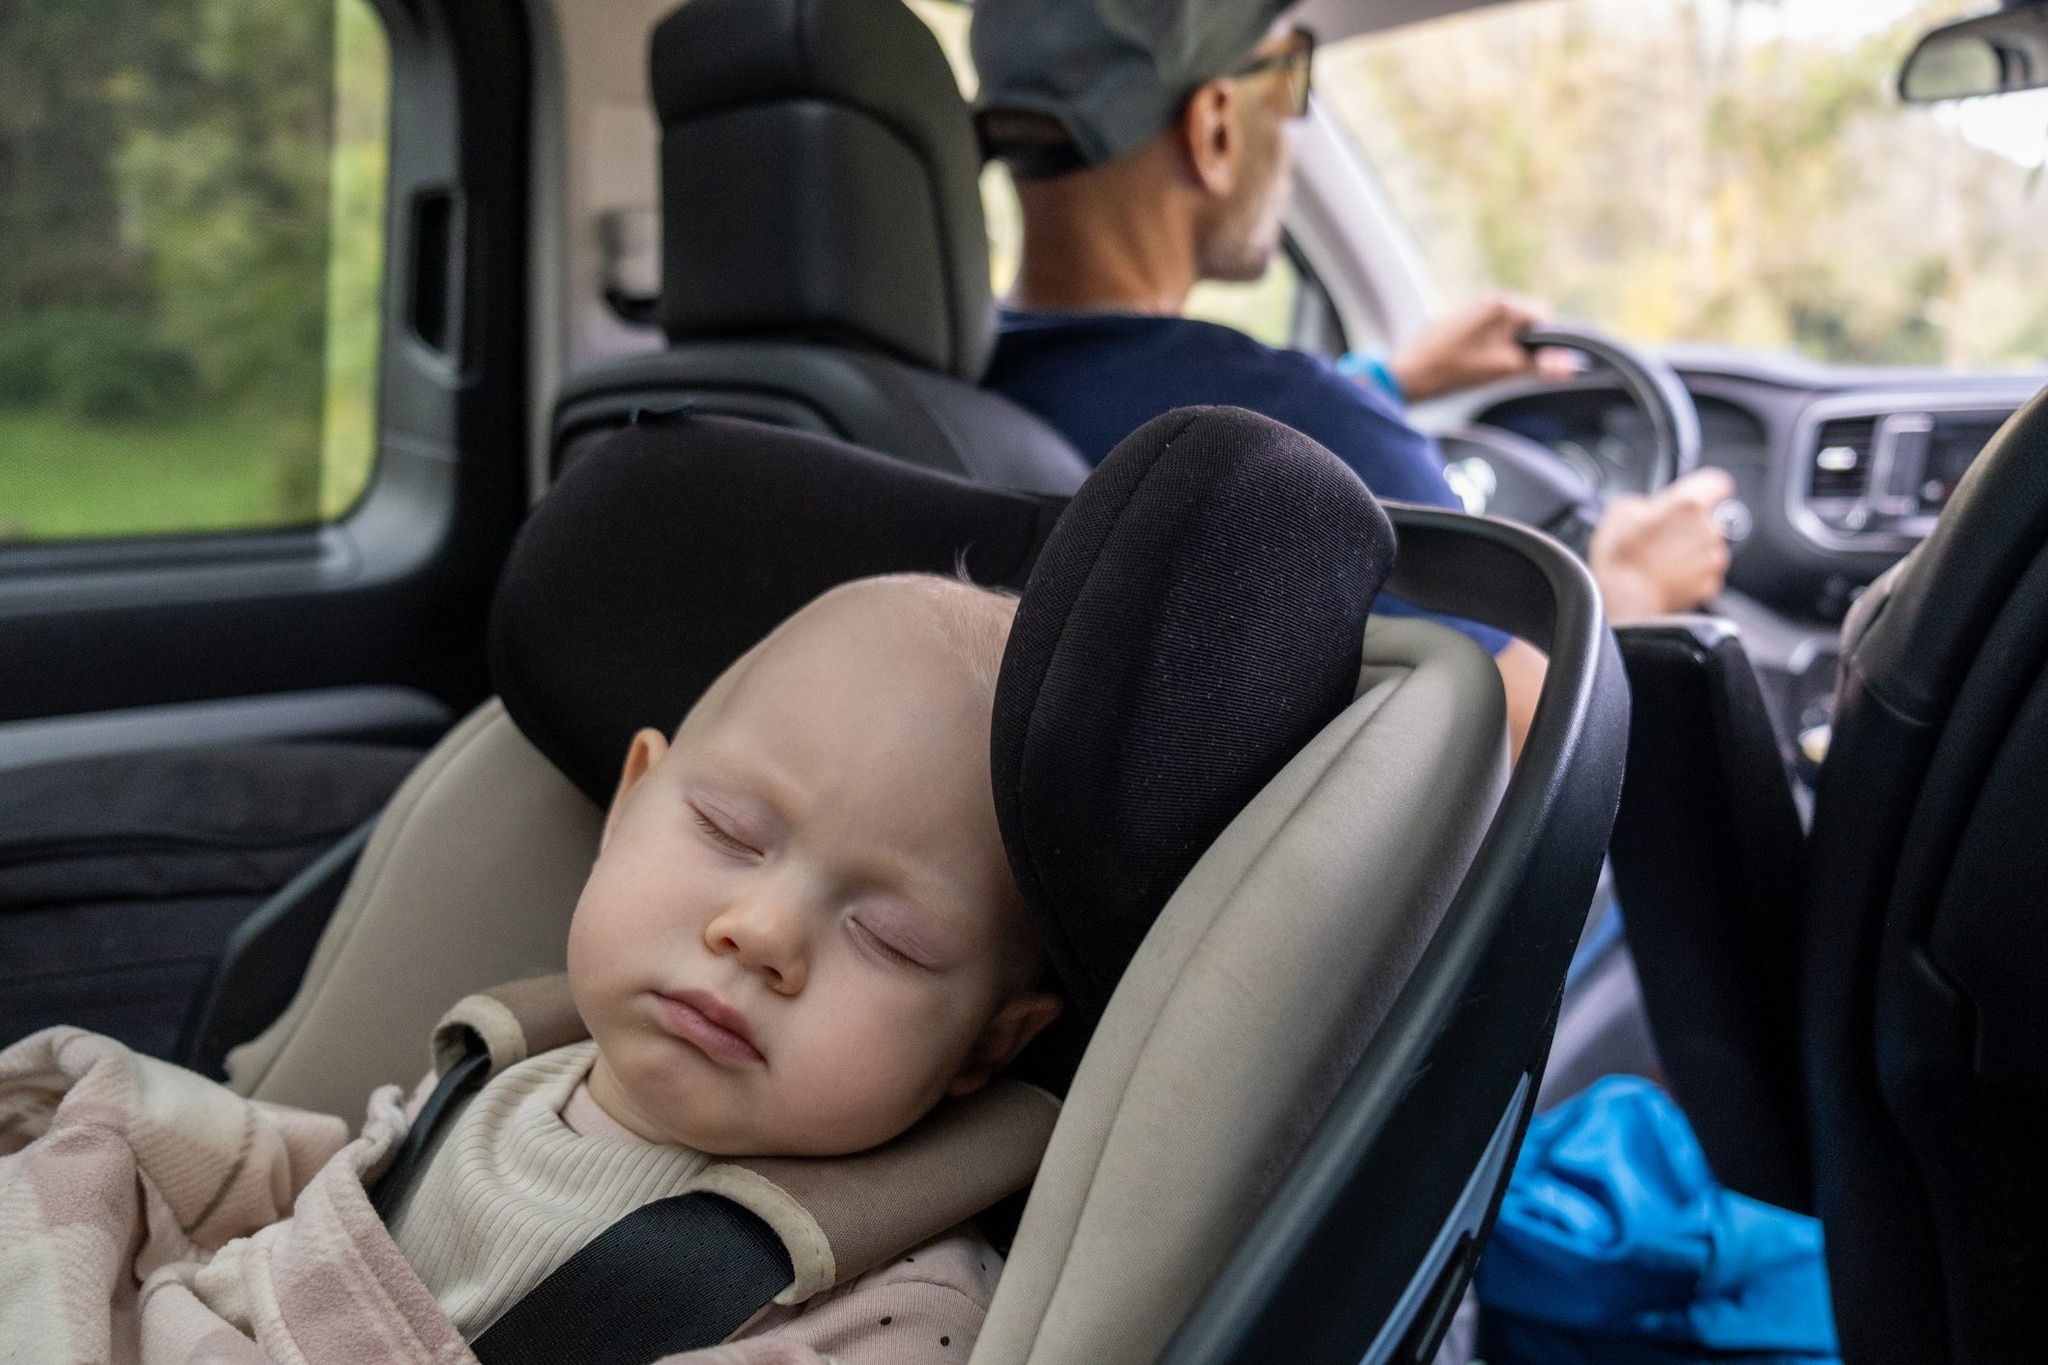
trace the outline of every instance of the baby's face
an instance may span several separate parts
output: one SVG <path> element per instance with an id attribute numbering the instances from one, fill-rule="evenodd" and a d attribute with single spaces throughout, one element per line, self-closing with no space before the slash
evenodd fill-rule
<path id="1" fill-rule="evenodd" d="M 881 579 L 827 595 L 727 672 L 694 709 L 670 746 L 651 729 L 636 737 L 597 863 L 578 904 L 568 946 L 574 998 L 600 1049 L 590 1083 L 597 1102 L 641 1136 L 726 1155 L 833 1154 L 865 1150 L 905 1130 L 946 1094 L 970 1091 L 995 1074 L 1059 1010 L 1055 998 L 1032 989 L 1040 956 L 1000 843 L 988 773 L 990 695 L 911 593 L 975 591 L 954 584 Z"/>

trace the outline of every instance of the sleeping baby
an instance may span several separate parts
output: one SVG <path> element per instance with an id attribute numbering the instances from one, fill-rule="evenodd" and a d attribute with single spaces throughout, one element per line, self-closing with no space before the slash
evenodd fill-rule
<path id="1" fill-rule="evenodd" d="M 905 574 L 852 582 L 820 596 L 724 671 L 669 738 L 650 728 L 634 736 L 567 942 L 569 989 L 590 1037 L 505 1068 L 438 1131 L 429 1161 L 404 1189 L 382 1238 L 356 1184 L 382 1155 L 335 1174 L 376 1128 L 345 1151 L 335 1119 L 243 1101 L 203 1080 L 76 1029 L 51 1029 L 0 1053 L 0 1353 L 1 1358 L 243 1359 L 252 1342 L 269 1358 L 446 1359 L 480 1335 L 582 1247 L 636 1208 L 681 1192 L 720 1157 L 843 1156 L 890 1143 L 945 1100 L 984 1088 L 1062 1011 L 998 829 L 988 761 L 993 693 L 1016 601 L 956 580 Z M 1001 1265 L 995 1251 L 967 1223 L 795 1306 L 770 1305 L 693 1361 L 963 1361 L 974 1344 Z M 206 1151 L 231 1152 L 234 1169 L 193 1177 Z M 387 1263 L 393 1241 L 419 1282 Z M 386 1098 L 386 1138 L 401 1120 Z"/>
<path id="2" fill-rule="evenodd" d="M 638 1206 L 677 1192 L 717 1156 L 831 1156 L 869 1150 L 903 1133 L 943 1099 L 983 1087 L 1060 1011 L 1059 997 L 1038 988 L 1045 963 L 999 836 L 987 762 L 993 693 L 1015 599 L 943 578 L 907 575 L 856 581 L 821 596 L 730 667 L 697 702 L 671 741 L 651 728 L 635 735 L 568 938 L 568 980 L 591 1040 L 543 1054 L 501 1073 L 459 1116 L 392 1226 L 398 1245 L 466 1339 L 473 1339 L 579 1247 Z M 998 1256 L 965 1225 L 910 1255 L 794 1309 L 772 1309 L 744 1328 L 854 1361 L 965 1360 L 992 1291 Z"/>

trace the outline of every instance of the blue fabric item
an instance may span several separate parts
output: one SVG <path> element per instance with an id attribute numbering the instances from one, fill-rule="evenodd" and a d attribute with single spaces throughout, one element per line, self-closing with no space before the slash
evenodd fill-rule
<path id="1" fill-rule="evenodd" d="M 1340 356 L 1332 363 L 1339 375 L 1356 380 L 1361 378 L 1375 384 L 1380 391 L 1398 404 L 1405 405 L 1407 400 L 1405 392 L 1386 360 L 1374 353 L 1353 351 Z"/>
<path id="2" fill-rule="evenodd" d="M 1488 1365 L 1813 1365 L 1833 1357 L 1817 1357 L 1809 1353 L 1720 1351 L 1700 1346 L 1676 1346 L 1649 1341 L 1639 1336 L 1606 1335 L 1556 1327 L 1490 1311 L 1482 1313 L 1477 1346 L 1479 1360 Z"/>
<path id="3" fill-rule="evenodd" d="M 1246 408 L 1295 428 L 1334 452 L 1381 498 L 1463 510 L 1444 478 L 1442 458 L 1433 440 L 1408 425 L 1399 407 L 1376 389 L 1346 378 L 1320 357 L 1266 346 L 1231 328 L 1180 317 L 1122 314 L 1042 314 L 1007 311 L 1002 316 L 997 345 L 983 384 L 1035 413 L 1063 433 L 1091 464 L 1098 463 L 1131 431 L 1167 411 L 1183 406 L 1226 405 Z M 1428 617 L 1458 629 L 1497 655 L 1511 637 L 1471 621 L 1426 612 L 1382 594 L 1374 609 L 1381 614 Z"/>
<path id="4" fill-rule="evenodd" d="M 1801 1360 L 1831 1360 L 1837 1351 L 1819 1222 L 1734 1193 L 1715 1183 L 1695 1135 L 1678 1107 L 1657 1087 L 1637 1077 L 1607 1077 L 1576 1098 L 1532 1120 L 1475 1283 L 1482 1306 L 1529 1322 L 1604 1337 L 1729 1353 L 1770 1353 Z M 1651 1351 L 1640 1360 L 1670 1359 Z"/>

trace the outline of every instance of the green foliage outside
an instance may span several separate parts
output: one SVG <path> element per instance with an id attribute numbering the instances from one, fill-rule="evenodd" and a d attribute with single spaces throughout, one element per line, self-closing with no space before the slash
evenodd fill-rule
<path id="1" fill-rule="evenodd" d="M 338 514 L 361 493 L 373 458 L 389 75 L 382 26 L 364 0 L 308 5 L 292 0 L 21 0 L 0 9 L 0 162 L 12 171 L 0 185 L 0 539 L 54 539 L 287 526 Z"/>
<path id="2" fill-rule="evenodd" d="M 1497 286 L 1527 292 L 1642 341 L 1702 341 L 1800 352 L 1828 361 L 1969 366 L 2037 363 L 2048 354 L 2048 199 L 2038 171 L 1963 138 L 1959 113 L 1901 106 L 1892 90 L 1897 67 L 1919 32 L 1971 5 L 1968 0 L 1921 0 L 1890 23 L 1875 24 L 1850 0 L 1530 0 L 1338 45 L 1318 58 L 1317 85 L 1368 151 L 1450 298 Z"/>

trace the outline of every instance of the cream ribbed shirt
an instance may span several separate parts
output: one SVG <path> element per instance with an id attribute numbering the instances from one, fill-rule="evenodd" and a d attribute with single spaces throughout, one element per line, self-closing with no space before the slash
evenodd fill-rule
<path id="1" fill-rule="evenodd" d="M 586 1041 L 529 1058 L 492 1079 L 457 1117 L 391 1228 L 396 1245 L 467 1341 L 472 1341 L 529 1291 L 611 1224 L 643 1205 L 677 1193 L 711 1161 L 693 1149 L 645 1142 L 622 1130 L 577 1093 L 596 1057 L 596 1044 Z M 563 1117 L 574 1096 L 576 1127 Z"/>

